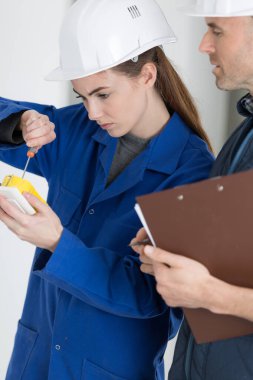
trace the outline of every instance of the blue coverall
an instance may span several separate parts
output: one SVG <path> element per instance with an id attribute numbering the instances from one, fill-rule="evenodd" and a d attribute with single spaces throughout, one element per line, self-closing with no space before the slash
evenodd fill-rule
<path id="1" fill-rule="evenodd" d="M 94 122 L 89 120 L 85 109 L 82 104 L 56 109 L 50 106 L 0 99 L 0 121 L 19 111 L 33 109 L 48 116 L 55 123 L 57 137 L 54 142 L 43 147 L 29 165 L 30 171 L 46 178 L 49 185 L 48 203 L 61 219 L 64 230 L 54 254 L 37 247 L 31 271 L 23 313 L 18 325 L 13 352 L 7 374 L 6 380 L 109 380 L 115 379 L 140 380 L 163 379 L 163 356 L 167 342 L 177 331 L 182 314 L 167 307 L 156 292 L 153 276 L 142 274 L 137 255 L 127 246 L 141 226 L 134 209 L 136 196 L 200 180 L 208 176 L 213 159 L 205 143 L 188 128 L 176 112 L 160 134 L 153 138 L 145 150 L 137 156 L 109 186 L 105 186 L 118 140 L 111 137 Z M 24 169 L 27 147 L 23 145 L 0 144 L 0 160 Z"/>

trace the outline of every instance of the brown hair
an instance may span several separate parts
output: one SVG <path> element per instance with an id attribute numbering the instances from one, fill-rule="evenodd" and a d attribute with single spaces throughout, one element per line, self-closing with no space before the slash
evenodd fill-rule
<path id="1" fill-rule="evenodd" d="M 188 126 L 199 136 L 206 142 L 212 152 L 212 146 L 206 133 L 202 127 L 199 115 L 193 100 L 189 92 L 170 62 L 163 51 L 160 47 L 155 47 L 145 52 L 139 56 L 137 63 L 130 60 L 119 65 L 112 69 L 122 73 L 123 73 L 130 77 L 137 77 L 141 72 L 142 67 L 148 62 L 152 62 L 156 65 L 157 71 L 157 79 L 155 85 L 158 92 L 161 96 L 167 108 L 170 113 L 177 112 Z"/>

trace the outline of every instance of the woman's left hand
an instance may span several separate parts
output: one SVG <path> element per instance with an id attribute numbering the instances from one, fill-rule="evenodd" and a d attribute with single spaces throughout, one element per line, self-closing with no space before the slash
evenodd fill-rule
<path id="1" fill-rule="evenodd" d="M 49 206 L 43 203 L 36 197 L 29 193 L 23 193 L 24 197 L 28 200 L 32 207 L 36 209 L 36 214 L 32 216 L 26 215 L 4 198 L 0 196 L 0 220 L 19 238 L 41 248 L 54 252 L 55 249 L 60 239 L 63 229 L 62 225 L 58 217 Z"/>
<path id="2" fill-rule="evenodd" d="M 145 255 L 144 250 L 145 245 L 135 245 L 137 246 L 133 246 L 132 248 L 135 252 L 139 254 L 139 257 L 142 264 L 140 268 L 142 272 L 146 273 L 147 274 L 154 275 L 153 261 Z M 144 228 L 141 228 L 137 233 L 136 237 L 133 239 L 132 240 L 129 244 L 134 243 L 137 241 L 141 241 L 147 238 L 148 237 L 146 232 Z"/>

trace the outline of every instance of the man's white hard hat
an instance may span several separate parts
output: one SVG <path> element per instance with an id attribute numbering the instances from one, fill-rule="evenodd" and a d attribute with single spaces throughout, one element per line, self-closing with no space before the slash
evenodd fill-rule
<path id="1" fill-rule="evenodd" d="M 189 15 L 195 16 L 210 17 L 224 17 L 247 16 L 253 16 L 253 0 L 192 0 L 190 3 L 188 0 L 188 4 L 181 8 L 180 9 Z"/>
<path id="2" fill-rule="evenodd" d="M 78 0 L 69 10 L 63 22 L 60 34 L 60 66 L 51 72 L 46 78 L 48 80 L 70 80 L 88 76 L 113 67 L 128 60 L 135 58 L 142 53 L 156 46 L 158 46 L 176 41 L 176 38 L 163 13 L 155 0 Z"/>

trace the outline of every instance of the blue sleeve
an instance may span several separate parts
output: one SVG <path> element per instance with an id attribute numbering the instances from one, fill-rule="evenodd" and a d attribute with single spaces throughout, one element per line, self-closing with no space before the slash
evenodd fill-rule
<path id="1" fill-rule="evenodd" d="M 69 114 L 68 107 L 57 109 L 53 106 L 39 104 L 35 103 L 9 100 L 10 99 L 0 98 L 0 121 L 6 119 L 11 115 L 19 113 L 28 110 L 35 110 L 40 113 L 48 116 L 51 122 L 55 124 L 56 139 L 53 142 L 42 147 L 33 159 L 29 163 L 28 171 L 34 174 L 44 177 L 49 181 L 61 157 L 64 157 L 68 140 L 69 139 L 68 134 L 71 132 L 65 120 L 69 121 Z M 28 149 L 25 144 L 18 145 L 7 143 L 0 143 L 0 160 L 10 165 L 20 169 L 24 168 L 27 158 L 26 154 Z M 61 135 L 58 139 L 58 132 L 61 127 Z"/>
<path id="2" fill-rule="evenodd" d="M 0 121 L 7 119 L 11 115 L 19 113 L 22 111 L 31 110 L 35 110 L 40 113 L 47 115 L 51 121 L 55 123 L 55 118 L 54 116 L 55 108 L 51 106 L 47 106 L 34 103 L 25 102 L 9 100 L 9 99 L 0 98 Z M 25 144 L 18 145 L 10 144 L 0 144 L 0 160 L 12 166 L 22 169 L 24 168 L 27 158 L 26 153 L 28 149 Z M 50 154 L 50 155 L 45 152 L 49 150 L 54 150 L 46 146 L 45 145 L 38 153 L 30 162 L 28 170 L 33 173 L 47 178 L 49 179 L 52 166 L 52 156 L 51 158 L 52 151 Z M 52 143 L 51 145 L 57 145 Z"/>
<path id="3" fill-rule="evenodd" d="M 43 251 L 33 268 L 36 274 L 84 302 L 110 313 L 120 316 L 136 318 L 151 318 L 163 313 L 168 308 L 156 291 L 154 276 L 144 274 L 140 270 L 140 263 L 138 257 L 134 253 L 124 256 L 120 255 L 115 251 L 101 247 L 89 248 L 75 235 L 68 230 L 64 229 L 61 239 L 56 249 L 49 259 Z"/>

